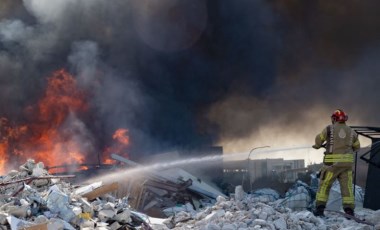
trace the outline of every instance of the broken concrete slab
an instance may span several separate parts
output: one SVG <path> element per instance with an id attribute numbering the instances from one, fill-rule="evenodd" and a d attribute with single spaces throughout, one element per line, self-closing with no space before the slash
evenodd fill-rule
<path id="1" fill-rule="evenodd" d="M 69 206 L 69 197 L 65 194 L 59 190 L 58 186 L 55 185 L 50 188 L 49 193 L 47 200 L 47 206 L 51 212 L 56 214 L 64 220 L 68 222 L 69 222 L 76 216 L 72 209 Z"/>
<path id="2" fill-rule="evenodd" d="M 121 225 L 117 222 L 115 222 L 111 224 L 110 227 L 111 230 L 115 230 L 119 229 L 122 225 Z"/>
<path id="3" fill-rule="evenodd" d="M 11 230 L 19 230 L 21 227 L 21 229 L 26 227 L 31 226 L 34 224 L 32 223 L 31 222 L 20 219 L 13 216 L 8 216 L 7 219 L 8 223 L 10 226 Z"/>
<path id="4" fill-rule="evenodd" d="M 81 204 L 81 206 L 83 213 L 90 213 L 92 215 L 94 212 L 92 205 L 85 199 L 84 198 L 80 198 L 79 201 Z"/>
<path id="5" fill-rule="evenodd" d="M 48 223 L 48 230 L 74 230 L 76 229 L 67 222 L 61 219 L 55 218 L 51 218 Z"/>
<path id="6" fill-rule="evenodd" d="M 2 212 L 0 212 L 0 223 L 1 225 L 5 225 L 7 222 L 7 217 L 9 217 L 9 214 Z"/>
<path id="7" fill-rule="evenodd" d="M 123 224 L 128 223 L 132 221 L 131 216 L 131 211 L 128 209 L 127 209 L 123 211 L 122 212 L 117 214 L 113 219 Z"/>
<path id="8" fill-rule="evenodd" d="M 240 201 L 243 200 L 243 199 L 245 195 L 245 193 L 242 186 L 240 185 L 239 185 L 235 187 L 235 199 L 236 201 Z"/>
<path id="9" fill-rule="evenodd" d="M 79 229 L 94 229 L 95 227 L 95 223 L 94 221 L 86 220 L 81 222 L 79 227 L 81 228 Z"/>
<path id="10" fill-rule="evenodd" d="M 1 206 L 2 211 L 3 211 L 10 215 L 20 218 L 26 218 L 26 217 L 31 215 L 31 211 L 29 206 L 25 206 L 9 205 L 5 205 L 2 208 Z"/>
<path id="11" fill-rule="evenodd" d="M 103 209 L 98 212 L 98 217 L 100 221 L 105 222 L 114 217 L 116 214 L 115 210 L 113 210 Z"/>

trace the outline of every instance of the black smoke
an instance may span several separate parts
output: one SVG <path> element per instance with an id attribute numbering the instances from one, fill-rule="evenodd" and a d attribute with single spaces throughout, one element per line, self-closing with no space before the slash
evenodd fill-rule
<path id="1" fill-rule="evenodd" d="M 127 1 L 123 0 L 54 0 L 0 0 L 0 116 L 7 117 L 18 123 L 26 122 L 24 109 L 37 101 L 46 86 L 46 79 L 55 69 L 66 68 L 75 76 L 82 87 L 91 93 L 91 114 L 82 121 L 88 132 L 92 134 L 97 151 L 109 144 L 113 132 L 118 128 L 127 128 L 131 137 L 131 153 L 137 157 L 178 148 L 219 144 L 231 140 L 246 138 L 264 127 L 280 126 L 287 130 L 296 130 L 315 134 L 321 126 L 312 125 L 316 118 L 328 123 L 330 113 L 337 108 L 343 108 L 349 113 L 350 121 L 374 125 L 379 122 L 377 104 L 379 77 L 379 17 L 376 11 L 378 3 L 374 1 L 361 2 L 355 1 L 257 1 L 243 0 L 239 1 L 169 0 L 156 1 L 142 0 Z"/>

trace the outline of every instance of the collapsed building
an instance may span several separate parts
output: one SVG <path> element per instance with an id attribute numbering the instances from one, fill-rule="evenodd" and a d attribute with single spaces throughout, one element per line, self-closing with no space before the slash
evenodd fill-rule
<path id="1" fill-rule="evenodd" d="M 123 181 L 123 187 L 118 192 L 118 197 L 123 197 L 127 196 L 131 197 L 131 206 L 137 210 L 141 211 L 155 217 L 166 217 L 170 216 L 176 212 L 183 210 L 197 210 L 215 202 L 217 197 L 220 196 L 227 197 L 220 190 L 204 181 L 203 178 L 197 177 L 193 175 L 181 168 L 175 167 L 173 168 L 167 168 L 160 170 L 149 170 L 141 176 L 137 176 L 132 179 L 124 179 L 118 181 Z M 113 153 L 112 158 L 124 163 L 130 168 L 141 166 L 130 160 L 114 154 Z"/>
<path id="2" fill-rule="evenodd" d="M 165 225 L 155 224 L 145 214 L 155 217 L 161 217 L 165 218 L 177 212 L 195 210 L 215 202 L 218 196 L 226 197 L 223 193 L 181 169 L 170 169 L 157 172 L 153 171 L 140 177 L 136 177 L 132 180 L 106 181 L 99 181 L 87 184 L 75 185 L 74 181 L 78 178 L 74 175 L 50 175 L 41 161 L 37 163 L 30 159 L 17 170 L 13 170 L 1 177 L 0 186 L 1 193 L 0 202 L 0 229 L 10 229 L 14 230 L 23 229 L 134 229 L 153 229 L 165 228 Z M 131 165 L 136 163 L 115 154 L 114 158 L 124 161 Z"/>

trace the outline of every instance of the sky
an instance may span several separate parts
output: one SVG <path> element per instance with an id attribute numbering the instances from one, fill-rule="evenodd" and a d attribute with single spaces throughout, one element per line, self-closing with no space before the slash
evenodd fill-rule
<path id="1" fill-rule="evenodd" d="M 157 153 L 202 146 L 223 146 L 224 153 L 249 152 L 253 147 L 268 146 L 277 148 L 311 146 L 315 137 L 330 121 L 330 116 L 335 109 L 340 108 L 347 112 L 349 125 L 377 126 L 379 122 L 378 110 L 379 60 L 380 17 L 376 10 L 380 3 L 376 1 L 307 1 L 251 0 L 229 1 L 194 0 L 190 1 L 170 0 L 151 1 L 147 0 L 0 0 L 0 117 L 6 117 L 15 124 L 24 124 L 35 118 L 29 116 L 25 108 L 35 105 L 46 87 L 47 79 L 54 71 L 64 68 L 74 76 L 80 88 L 89 95 L 89 116 L 73 116 L 65 123 L 70 127 L 82 126 L 79 130 L 80 143 L 92 143 L 88 151 L 97 152 L 105 146 L 116 129 L 121 128 L 128 129 L 130 137 L 129 151 L 133 158 L 143 158 Z M 297 153 L 284 153 L 287 158 L 313 158 L 308 161 L 318 161 L 321 154 L 308 151 Z"/>

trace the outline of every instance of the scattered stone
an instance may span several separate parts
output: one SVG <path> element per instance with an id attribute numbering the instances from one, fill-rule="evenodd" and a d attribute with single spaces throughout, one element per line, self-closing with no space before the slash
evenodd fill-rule
<path id="1" fill-rule="evenodd" d="M 326 219 L 315 217 L 309 210 L 292 210 L 284 205 L 283 199 L 274 200 L 275 195 L 270 195 L 263 193 L 264 200 L 257 194 L 245 194 L 238 185 L 235 190 L 235 196 L 231 199 L 222 199 L 218 198 L 214 206 L 206 208 L 193 215 L 193 219 L 186 221 L 177 222 L 176 219 L 172 219 L 171 225 L 166 224 L 168 228 L 178 230 L 186 229 L 203 230 L 230 230 L 234 229 L 241 230 L 257 229 L 276 230 L 285 230 L 289 229 L 300 230 L 307 229 L 312 230 L 343 229 L 368 230 L 373 228 L 371 226 L 360 224 L 352 220 L 348 220 L 338 215 L 333 215 Z M 369 211 L 372 215 L 372 219 L 380 219 L 380 212 Z M 371 216 L 368 213 L 365 217 Z M 165 224 L 170 222 L 165 220 Z M 356 212 L 360 214 L 364 212 Z"/>
<path id="2" fill-rule="evenodd" d="M 44 166 L 41 162 L 37 163 L 33 160 L 29 160 L 19 167 L 19 171 L 13 170 L 4 176 L 0 176 L 0 230 L 5 229 L 17 230 L 21 228 L 33 230 L 38 229 L 56 230 L 95 229 L 101 230 L 102 229 L 120 229 L 127 225 L 130 227 L 138 227 L 141 225 L 149 226 L 145 222 L 146 220 L 139 217 L 137 222 L 132 221 L 130 207 L 128 203 L 128 198 L 118 199 L 107 193 L 115 190 L 118 184 L 105 185 L 101 182 L 95 183 L 89 186 L 84 186 L 79 189 L 60 179 L 65 177 L 50 176 Z M 185 221 L 192 217 L 187 213 L 184 213 Z M 90 202 L 87 197 L 94 201 Z"/>
<path id="3" fill-rule="evenodd" d="M 235 199 L 236 201 L 240 201 L 243 200 L 243 199 L 245 195 L 245 193 L 242 186 L 240 185 L 238 186 L 236 186 L 235 189 Z"/>
<path id="4" fill-rule="evenodd" d="M 278 230 L 293 229 L 297 230 L 308 229 L 325 230 L 329 229 L 362 230 L 372 229 L 370 226 L 356 223 L 341 216 L 333 213 L 326 219 L 316 217 L 309 211 L 305 209 L 306 203 L 299 205 L 290 205 L 278 197 L 275 191 L 263 190 L 250 194 L 246 194 L 241 186 L 236 186 L 233 198 L 217 197 L 215 205 L 204 206 L 202 210 L 195 211 L 190 203 L 184 205 L 182 211 L 173 212 L 173 216 L 158 224 L 153 228 L 148 224 L 151 219 L 130 209 L 127 198 L 118 199 L 108 193 L 115 190 L 116 185 L 105 185 L 101 182 L 78 188 L 60 179 L 50 179 L 43 165 L 32 160 L 28 160 L 25 164 L 21 166 L 19 171 L 14 170 L 4 176 L 0 177 L 0 229 L 25 229 L 45 225 L 48 230 L 57 230 L 61 229 L 102 230 L 131 229 L 151 229 L 164 230 L 171 229 L 180 230 L 184 229 L 203 230 L 246 230 L 255 229 Z M 360 217 L 376 224 L 375 229 L 380 229 L 380 211 L 365 210 L 363 211 L 354 210 Z M 306 194 L 305 190 L 297 187 L 295 194 Z M 28 181 L 31 176 L 46 178 Z M 90 195 L 90 200 L 83 195 Z"/>
<path id="5" fill-rule="evenodd" d="M 282 230 L 287 229 L 287 227 L 286 220 L 282 217 L 279 218 L 274 221 L 273 222 L 274 226 L 275 224 L 276 229 Z"/>

